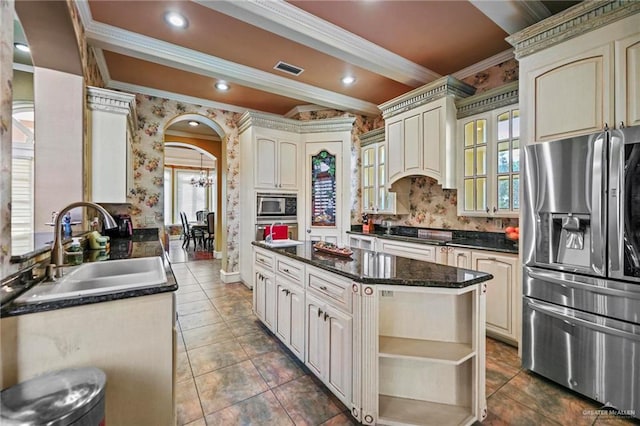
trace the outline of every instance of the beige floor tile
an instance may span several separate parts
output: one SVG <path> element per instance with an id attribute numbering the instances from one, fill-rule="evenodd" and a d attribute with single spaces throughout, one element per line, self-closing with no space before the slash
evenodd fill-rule
<path id="1" fill-rule="evenodd" d="M 187 315 L 179 315 L 178 319 L 181 327 L 183 331 L 189 330 L 200 327 L 217 323 L 224 321 L 220 315 L 214 307 L 213 309 L 195 313 Z"/>
<path id="2" fill-rule="evenodd" d="M 270 352 L 277 351 L 281 352 L 282 350 L 276 339 L 264 332 L 258 332 L 237 337 L 237 341 L 238 341 L 251 359 L 259 355 Z"/>
<path id="3" fill-rule="evenodd" d="M 360 424 L 348 413 L 342 413 L 338 415 L 321 424 L 321 426 L 355 426 Z"/>
<path id="4" fill-rule="evenodd" d="M 266 328 L 255 315 L 251 316 L 243 317 L 244 318 L 230 320 L 226 322 L 234 336 L 239 337 L 247 334 L 260 333 L 268 333 Z"/>
<path id="5" fill-rule="evenodd" d="M 273 388 L 305 375 L 305 374 L 291 358 L 286 354 L 280 351 L 273 351 L 252 358 L 252 362 L 269 386 Z"/>
<path id="6" fill-rule="evenodd" d="M 268 386 L 261 377 L 251 362 L 247 360 L 243 362 L 211 372 L 195 378 L 197 388 L 199 393 L 202 406 L 206 415 L 220 410 L 264 392 L 268 390 Z"/>
<path id="7" fill-rule="evenodd" d="M 318 425 L 328 420 L 341 413 L 343 410 L 335 404 L 323 388 L 314 381 L 307 375 L 282 385 L 274 389 L 273 392 L 296 425 Z"/>
<path id="8" fill-rule="evenodd" d="M 204 311 L 213 309 L 213 306 L 209 300 L 199 300 L 201 301 L 190 302 L 182 304 L 177 305 L 176 309 L 179 315 L 186 315 Z"/>
<path id="9" fill-rule="evenodd" d="M 201 287 L 197 284 L 193 284 L 185 285 L 180 284 L 178 290 L 176 291 L 176 295 L 184 294 L 194 292 L 202 291 Z"/>
<path id="10" fill-rule="evenodd" d="M 190 350 L 194 348 L 214 343 L 232 340 L 234 337 L 225 323 L 218 323 L 183 331 L 183 335 L 186 349 Z"/>
<path id="11" fill-rule="evenodd" d="M 284 426 L 293 425 L 293 423 L 285 411 L 271 392 L 268 391 L 206 416 L 207 426 L 249 425 L 263 425 Z"/>
<path id="12" fill-rule="evenodd" d="M 194 380 L 190 380 L 176 384 L 176 405 L 177 421 L 178 425 L 184 425 L 197 420 L 203 417 L 203 414 Z"/>
<path id="13" fill-rule="evenodd" d="M 229 340 L 224 342 L 216 343 L 189 350 L 188 354 L 194 376 L 199 376 L 208 372 L 241 362 L 248 359 L 246 352 L 242 348 L 235 340 Z"/>
<path id="14" fill-rule="evenodd" d="M 201 290 L 197 291 L 186 293 L 181 293 L 176 295 L 176 303 L 181 304 L 198 301 L 204 300 L 208 300 L 207 295 Z"/>
<path id="15" fill-rule="evenodd" d="M 189 380 L 193 379 L 193 376 L 191 368 L 188 357 L 186 352 L 178 352 L 176 359 L 176 383 L 180 383 Z"/>

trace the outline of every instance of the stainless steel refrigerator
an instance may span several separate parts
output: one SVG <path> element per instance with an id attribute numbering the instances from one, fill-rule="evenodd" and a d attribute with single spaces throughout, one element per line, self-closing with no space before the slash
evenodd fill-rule
<path id="1" fill-rule="evenodd" d="M 630 410 L 635 417 L 640 417 L 640 126 L 617 130 L 608 130 L 602 133 L 531 145 L 525 148 L 522 221 L 521 226 L 523 257 L 523 323 L 522 348 L 523 366 L 575 391 L 620 410 Z"/>

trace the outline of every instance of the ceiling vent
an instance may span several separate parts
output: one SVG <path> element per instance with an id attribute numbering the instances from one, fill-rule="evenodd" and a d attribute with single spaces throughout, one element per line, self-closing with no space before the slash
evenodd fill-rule
<path id="1" fill-rule="evenodd" d="M 291 74 L 295 76 L 298 76 L 305 70 L 301 68 L 281 61 L 279 61 L 274 67 L 274 69 L 276 69 L 286 73 Z"/>

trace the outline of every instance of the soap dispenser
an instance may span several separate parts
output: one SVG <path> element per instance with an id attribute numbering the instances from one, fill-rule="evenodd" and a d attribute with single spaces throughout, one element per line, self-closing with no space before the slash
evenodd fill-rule
<path id="1" fill-rule="evenodd" d="M 83 251 L 79 237 L 74 237 L 71 244 L 69 248 L 65 253 L 67 259 L 65 263 L 69 265 L 78 265 L 82 264 L 83 260 Z"/>

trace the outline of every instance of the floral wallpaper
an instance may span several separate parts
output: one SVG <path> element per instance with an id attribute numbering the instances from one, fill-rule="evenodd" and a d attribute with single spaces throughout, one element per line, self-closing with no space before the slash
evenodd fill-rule
<path id="1" fill-rule="evenodd" d="M 481 93 L 490 89 L 494 88 L 519 80 L 519 65 L 516 59 L 513 58 L 475 74 L 464 79 L 462 81 L 475 87 L 476 87 L 476 93 Z"/>
<path id="2" fill-rule="evenodd" d="M 11 212 L 11 192 L 12 124 L 12 100 L 13 92 L 12 88 L 13 68 L 13 32 L 14 0 L 0 0 L 0 122 L 0 229 L 0 277 L 4 278 L 12 273 L 12 267 L 9 262 L 10 258 Z"/>
<path id="3" fill-rule="evenodd" d="M 227 207 L 226 218 L 227 252 L 226 266 L 223 259 L 223 270 L 230 272 L 238 272 L 238 263 L 239 217 L 238 213 L 240 187 L 239 182 L 239 144 L 237 124 L 240 114 L 210 108 L 167 99 L 138 94 L 136 94 L 136 109 L 138 121 L 138 128 L 133 138 L 133 152 L 134 186 L 130 191 L 128 198 L 132 205 L 131 215 L 135 228 L 156 227 L 160 228 L 160 235 L 164 235 L 164 219 L 163 215 L 164 197 L 164 138 L 163 132 L 170 120 L 182 114 L 199 114 L 216 122 L 223 130 L 222 140 L 226 147 L 226 203 Z"/>
<path id="4" fill-rule="evenodd" d="M 86 85 L 104 88 L 105 87 L 104 82 L 98 68 L 93 49 L 89 49 L 86 39 L 85 33 L 76 3 L 77 3 L 77 0 L 67 0 L 67 4 L 70 14 L 77 40 L 85 84 Z"/>

